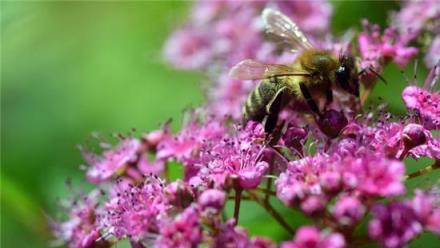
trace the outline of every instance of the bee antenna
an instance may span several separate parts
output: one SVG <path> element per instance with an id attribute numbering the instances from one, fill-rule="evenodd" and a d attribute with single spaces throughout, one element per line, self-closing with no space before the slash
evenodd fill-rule
<path id="1" fill-rule="evenodd" d="M 378 78 L 386 84 L 387 84 L 387 81 L 377 72 L 372 68 L 370 68 L 372 67 L 368 68 L 368 70 L 378 77 Z"/>

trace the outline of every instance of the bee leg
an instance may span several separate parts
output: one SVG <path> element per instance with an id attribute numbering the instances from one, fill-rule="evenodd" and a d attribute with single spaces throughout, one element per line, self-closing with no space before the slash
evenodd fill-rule
<path id="1" fill-rule="evenodd" d="M 278 121 L 278 119 L 279 113 L 282 108 L 282 104 L 283 94 L 286 88 L 284 87 L 277 91 L 271 100 L 266 106 L 266 111 L 267 115 L 264 121 L 264 124 L 266 133 L 272 133 L 275 128 Z"/>
<path id="2" fill-rule="evenodd" d="M 304 83 L 301 83 L 299 84 L 301 92 L 303 95 L 307 103 L 313 112 L 318 113 L 316 114 L 321 115 L 318 107 L 317 106 L 317 105 L 313 99 L 307 87 Z"/>
<path id="3" fill-rule="evenodd" d="M 331 88 L 332 87 L 328 87 L 326 91 L 326 96 L 327 104 L 328 104 L 332 103 L 333 99 L 333 92 Z"/>

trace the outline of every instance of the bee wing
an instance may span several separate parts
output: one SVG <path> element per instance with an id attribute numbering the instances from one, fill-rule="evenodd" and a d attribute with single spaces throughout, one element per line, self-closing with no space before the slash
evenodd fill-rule
<path id="1" fill-rule="evenodd" d="M 236 65 L 231 69 L 229 74 L 231 78 L 235 79 L 244 80 L 251 80 L 262 79 L 271 77 L 276 76 L 307 76 L 310 74 L 306 72 L 298 70 L 286 65 L 276 64 L 268 64 L 253 60 L 249 59 L 242 61 Z"/>
<path id="2" fill-rule="evenodd" d="M 289 46 L 292 50 L 303 49 L 308 49 L 313 48 L 312 44 L 308 40 L 305 35 L 301 32 L 298 26 L 289 18 L 280 12 L 276 10 L 270 8 L 266 8 L 262 13 L 262 17 L 264 24 L 266 32 L 269 36 L 271 38 L 277 41 L 279 41 Z"/>

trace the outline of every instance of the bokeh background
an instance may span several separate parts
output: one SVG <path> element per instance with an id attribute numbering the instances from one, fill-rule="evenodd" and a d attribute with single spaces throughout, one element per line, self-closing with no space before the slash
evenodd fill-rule
<path id="1" fill-rule="evenodd" d="M 42 2 L 26 1 L 1 1 L 1 192 L 1 247 L 49 247 L 50 234 L 45 223 L 48 215 L 55 216 L 57 211 L 57 198 L 70 196 L 64 181 L 72 177 L 74 188 L 87 188 L 80 166 L 83 162 L 76 145 L 86 142 L 92 132 L 98 131 L 103 134 L 132 132 L 133 127 L 137 134 L 154 129 L 169 118 L 173 119 L 173 129 L 177 131 L 184 109 L 202 104 L 204 98 L 200 85 L 205 79 L 202 74 L 174 70 L 165 64 L 161 57 L 161 48 L 166 37 L 178 24 L 183 22 L 192 3 L 188 1 L 107 1 L 74 1 L 70 2 L 46 1 Z M 334 1 L 335 10 L 332 27 L 335 32 L 341 32 L 350 27 L 360 30 L 360 18 L 365 17 L 373 22 L 385 25 L 388 11 L 399 8 L 396 2 L 342 2 Z M 371 98 L 374 104 L 379 96 L 390 102 L 389 109 L 395 113 L 405 113 L 399 94 L 407 83 L 397 67 L 389 66 L 384 73 L 389 85 L 380 84 L 376 87 Z M 272 235 L 278 239 L 286 238 L 286 234 L 273 222 L 264 218 L 264 211 L 244 203 L 243 208 L 252 208 L 252 211 L 246 211 L 240 222 L 254 234 Z M 422 239 L 412 244 L 412 247 L 434 247 L 438 240 L 431 235 L 423 235 Z M 411 182 L 412 187 L 429 183 L 430 179 L 425 178 Z M 422 79 L 427 71 L 420 65 L 417 76 Z M 303 220 L 297 216 L 292 216 L 296 224 Z M 407 74 L 413 76 L 411 68 Z M 417 169 L 413 164 L 410 170 Z"/>

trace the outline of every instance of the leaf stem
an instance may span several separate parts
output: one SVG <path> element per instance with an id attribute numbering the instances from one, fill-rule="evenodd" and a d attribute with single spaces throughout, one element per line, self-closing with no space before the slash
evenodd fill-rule
<path id="1" fill-rule="evenodd" d="M 236 222 L 236 224 L 238 224 L 239 216 L 240 207 L 242 191 L 241 187 L 237 186 L 235 190 L 236 191 L 235 196 L 234 213 L 234 218 Z"/>
<path id="2" fill-rule="evenodd" d="M 256 191 L 266 194 L 273 196 L 276 196 L 276 192 L 266 189 L 262 188 L 256 188 L 252 190 Z"/>
<path id="3" fill-rule="evenodd" d="M 416 171 L 405 176 L 405 180 L 411 179 L 417 177 L 431 172 L 435 170 L 440 168 L 440 160 L 437 160 L 433 163 L 435 164 L 430 165 Z"/>

